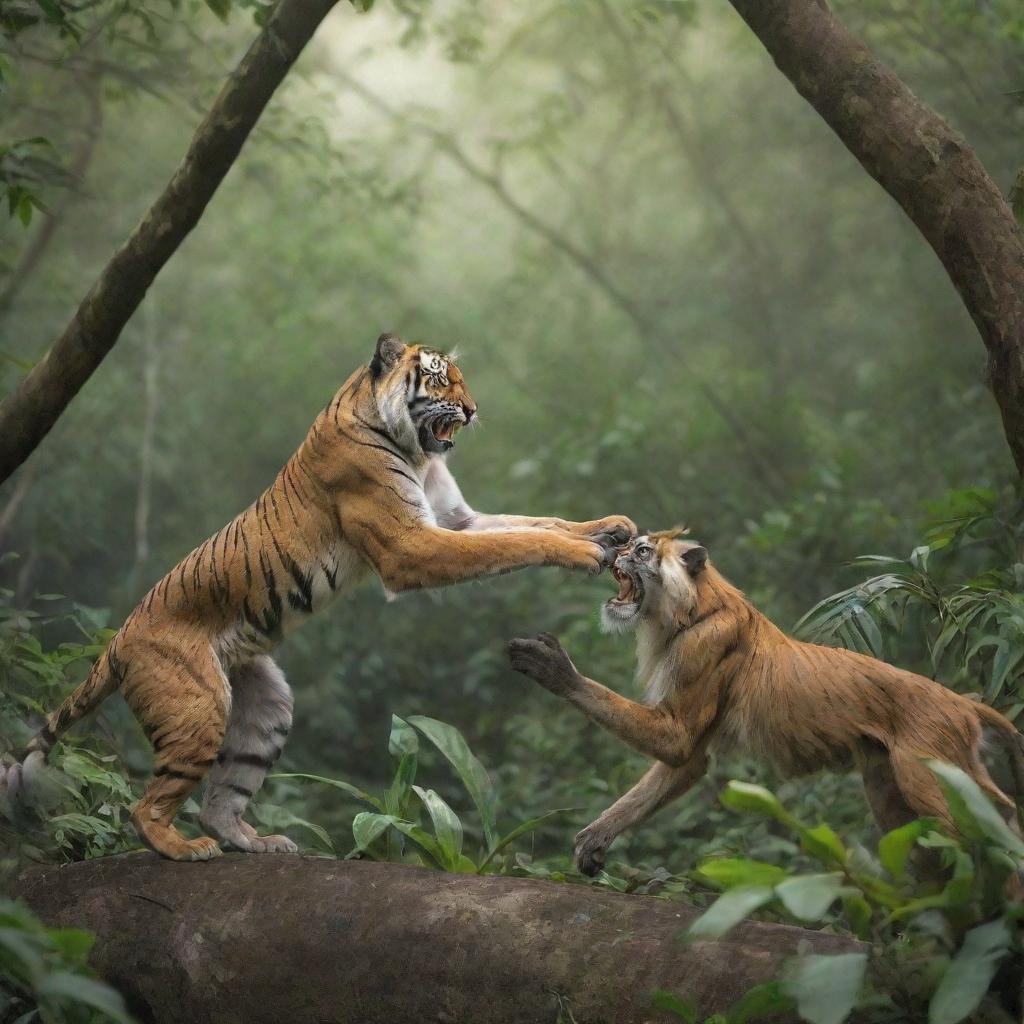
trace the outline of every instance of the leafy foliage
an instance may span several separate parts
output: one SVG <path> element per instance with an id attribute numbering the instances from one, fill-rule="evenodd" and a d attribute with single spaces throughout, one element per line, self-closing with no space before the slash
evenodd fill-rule
<path id="1" fill-rule="evenodd" d="M 1011 830 L 976 783 L 960 769 L 938 762 L 929 762 L 947 796 L 961 837 L 943 834 L 932 821 L 918 820 L 889 833 L 880 841 L 878 862 L 859 847 L 847 847 L 827 824 L 808 826 L 765 787 L 734 781 L 722 793 L 722 803 L 740 814 L 770 818 L 794 834 L 804 850 L 826 870 L 807 874 L 750 859 L 710 860 L 698 866 L 697 874 L 723 892 L 686 932 L 687 941 L 715 940 L 757 910 L 800 923 L 843 927 L 868 943 L 863 952 L 798 957 L 773 992 L 772 1010 L 783 1008 L 787 999 L 810 1024 L 841 1024 L 859 1006 L 861 1020 L 929 1020 L 930 1024 L 958 1024 L 984 1005 L 991 1019 L 1003 1019 L 1021 996 L 1010 981 L 1020 977 L 1024 959 L 1019 923 L 1024 915 L 1017 888 L 1024 865 L 1024 841 Z M 921 885 L 906 870 L 909 855 L 913 852 L 940 858 L 945 881 Z M 697 1020 L 695 1009 L 680 1001 L 675 1013 L 684 1019 Z M 658 994 L 655 1004 L 668 1007 L 664 994 Z"/>
<path id="2" fill-rule="evenodd" d="M 351 824 L 355 846 L 350 855 L 362 855 L 381 860 L 414 860 L 427 866 L 455 872 L 484 873 L 508 846 L 566 810 L 554 810 L 518 824 L 502 836 L 497 832 L 497 794 L 486 771 L 455 727 L 423 716 L 410 717 L 407 721 L 393 715 L 388 751 L 397 761 L 393 782 L 379 797 L 372 795 L 348 783 L 303 773 L 280 773 L 270 778 L 308 780 L 337 788 L 374 809 L 358 813 Z M 464 825 L 460 817 L 436 791 L 415 785 L 419 755 L 418 731 L 431 742 L 452 765 L 475 806 L 479 817 L 480 846 L 473 858 L 464 852 Z M 424 811 L 430 820 L 429 828 L 422 823 Z"/>
<path id="3" fill-rule="evenodd" d="M 0 1020 L 27 1024 L 35 1019 L 51 1024 L 99 1024 L 105 1022 L 133 1024 L 119 993 L 93 977 L 85 963 L 94 940 L 89 933 L 74 929 L 50 929 L 43 926 L 24 906 L 5 898 L 0 898 Z"/>
<path id="4" fill-rule="evenodd" d="M 893 641 L 909 636 L 915 647 L 925 647 L 932 672 L 962 689 L 975 690 L 984 679 L 982 694 L 987 703 L 1002 705 L 1007 716 L 1015 719 L 1024 705 L 1024 525 L 1021 499 L 1018 495 L 1000 497 L 992 491 L 973 489 L 950 493 L 930 524 L 924 540 L 905 560 L 882 555 L 861 556 L 853 563 L 856 567 L 886 570 L 820 602 L 798 622 L 796 630 L 809 640 L 842 645 L 883 659 L 893 649 L 884 642 L 887 632 Z M 936 558 L 948 561 L 942 569 L 935 567 Z"/>

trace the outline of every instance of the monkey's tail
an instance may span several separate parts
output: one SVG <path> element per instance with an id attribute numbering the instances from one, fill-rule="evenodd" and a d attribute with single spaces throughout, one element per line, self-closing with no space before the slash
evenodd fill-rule
<path id="1" fill-rule="evenodd" d="M 120 681 L 111 664 L 111 654 L 109 645 L 93 666 L 86 680 L 72 692 L 56 710 L 49 715 L 43 727 L 27 745 L 25 757 L 40 751 L 45 757 L 59 737 L 78 721 L 90 712 L 117 689 Z"/>
<path id="2" fill-rule="evenodd" d="M 979 700 L 976 704 L 977 711 L 984 724 L 992 728 L 998 737 L 1009 760 L 1014 786 L 1014 802 L 1016 806 L 1018 826 L 1024 836 L 1024 734 L 1018 731 L 1015 725 L 994 708 Z"/>

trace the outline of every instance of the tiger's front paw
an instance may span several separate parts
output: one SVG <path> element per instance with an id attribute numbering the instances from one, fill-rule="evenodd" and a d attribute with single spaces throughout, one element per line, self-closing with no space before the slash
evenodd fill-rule
<path id="1" fill-rule="evenodd" d="M 623 546 L 630 540 L 637 536 L 638 531 L 634 522 L 626 516 L 614 515 L 595 521 L 587 526 L 590 527 L 588 536 L 604 546 L 606 544 L 616 548 Z"/>
<path id="2" fill-rule="evenodd" d="M 534 638 L 519 638 L 508 641 L 507 649 L 512 668 L 528 676 L 553 693 L 563 696 L 578 686 L 579 674 L 560 642 L 551 633 L 542 633 Z"/>

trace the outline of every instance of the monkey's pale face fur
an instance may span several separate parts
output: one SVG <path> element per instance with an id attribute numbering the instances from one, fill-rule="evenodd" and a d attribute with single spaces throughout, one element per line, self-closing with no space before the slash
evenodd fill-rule
<path id="1" fill-rule="evenodd" d="M 670 630 L 676 628 L 681 618 L 688 618 L 696 605 L 697 591 L 694 577 L 705 567 L 706 550 L 696 542 L 679 539 L 679 530 L 639 536 L 620 550 L 611 570 L 620 587 L 616 596 L 605 602 L 601 611 L 602 627 L 608 632 L 628 632 L 636 630 L 642 622 L 650 622 Z"/>

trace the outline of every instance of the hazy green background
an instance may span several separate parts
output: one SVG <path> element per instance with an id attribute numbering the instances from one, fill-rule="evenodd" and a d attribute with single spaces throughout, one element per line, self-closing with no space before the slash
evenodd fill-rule
<path id="1" fill-rule="evenodd" d="M 795 93 L 725 3 L 557 1 L 533 5 L 461 2 L 381 6 L 364 16 L 340 5 L 307 51 L 188 242 L 168 265 L 116 348 L 30 462 L 31 486 L 0 546 L 21 556 L 0 568 L 24 605 L 37 593 L 64 593 L 116 626 L 153 581 L 266 487 L 318 412 L 386 328 L 445 349 L 456 345 L 483 424 L 462 436 L 449 463 L 477 509 L 585 517 L 624 512 L 649 528 L 688 522 L 720 566 L 784 627 L 847 580 L 842 562 L 866 551 L 905 554 L 949 489 L 1006 485 L 1013 470 L 984 380 L 984 349 L 938 262 L 898 209 Z M 596 609 L 613 585 L 548 570 L 387 602 L 376 584 L 331 608 L 282 645 L 278 655 L 296 691 L 296 723 L 284 766 L 362 781 L 384 780 L 389 713 L 430 715 L 457 724 L 522 814 L 570 804 L 586 808 L 544 834 L 556 849 L 643 768 L 640 760 L 505 666 L 502 641 L 543 627 L 561 635 L 585 672 L 628 691 L 632 645 L 599 636 Z M 95 156 L 45 256 L 12 307 L 0 311 L 0 352 L 32 362 L 58 333 L 105 261 L 167 180 L 210 98 L 255 31 L 245 11 L 223 26 L 207 9 L 166 10 L 145 48 L 101 39 L 89 60 L 111 62 L 100 83 L 103 117 Z M 1006 5 L 878 0 L 836 4 L 843 17 L 966 136 L 1004 189 L 1020 164 L 1024 51 Z M 79 84 L 67 69 L 34 59 L 10 59 L 5 115 L 11 135 L 46 135 L 67 150 L 79 140 L 88 115 Z M 641 859 L 675 843 L 693 802 L 622 845 Z M 0 223 L 0 252 L 8 270 L 40 224 Z M 354 811 L 339 795 L 315 795 L 317 821 L 342 821 Z M 138 506 L 144 465 L 148 471 L 147 551 L 139 552 Z M 0 360 L 0 387 L 12 388 L 22 370 Z M 22 44 L 37 57 L 60 46 L 30 38 Z M 119 734 L 133 736 L 122 708 L 113 710 Z"/>

